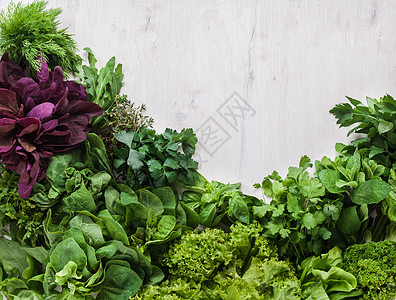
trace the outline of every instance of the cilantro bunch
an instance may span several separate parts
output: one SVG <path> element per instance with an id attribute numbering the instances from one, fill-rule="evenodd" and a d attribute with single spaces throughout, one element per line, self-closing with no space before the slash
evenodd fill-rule
<path id="1" fill-rule="evenodd" d="M 264 195 L 271 198 L 271 203 L 259 206 L 253 206 L 252 210 L 254 217 L 260 219 L 266 230 L 265 236 L 276 239 L 278 242 L 280 254 L 295 259 L 300 260 L 314 254 L 320 254 L 324 247 L 324 242 L 331 237 L 333 228 L 340 215 L 342 203 L 338 201 L 324 198 L 325 192 L 325 188 L 321 182 L 316 178 L 311 178 L 307 170 L 311 165 L 309 157 L 303 156 L 300 161 L 299 167 L 289 167 L 289 171 L 285 179 L 282 179 L 275 170 L 272 174 L 264 178 L 263 183 L 254 185 L 257 188 L 263 188 Z"/>

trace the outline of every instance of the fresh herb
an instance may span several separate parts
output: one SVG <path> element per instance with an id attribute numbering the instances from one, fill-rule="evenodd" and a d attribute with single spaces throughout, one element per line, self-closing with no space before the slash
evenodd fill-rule
<path id="1" fill-rule="evenodd" d="M 391 191 L 391 186 L 380 178 L 385 171 L 385 167 L 366 157 L 362 159 L 360 154 L 357 152 L 351 156 L 339 156 L 333 161 L 326 157 L 315 163 L 316 169 L 316 173 L 327 191 L 326 197 L 343 202 L 343 207 L 337 225 L 338 230 L 343 236 L 346 241 L 346 245 L 372 240 L 376 241 L 384 239 L 384 229 L 389 221 L 388 217 L 381 212 L 381 202 L 386 203 L 386 199 Z M 345 247 L 341 244 L 338 245 Z"/>
<path id="2" fill-rule="evenodd" d="M 281 256 L 285 256 L 299 259 L 303 259 L 313 254 L 320 254 L 325 247 L 324 242 L 332 236 L 331 228 L 335 228 L 335 223 L 339 218 L 341 211 L 342 203 L 336 200 L 332 200 L 324 198 L 325 192 L 325 188 L 317 178 L 310 177 L 307 169 L 312 166 L 308 157 L 303 156 L 300 161 L 299 167 L 289 167 L 289 171 L 285 179 L 282 179 L 275 170 L 270 176 L 265 177 L 261 185 L 256 183 L 255 187 L 263 189 L 265 196 L 272 198 L 270 204 L 252 207 L 254 217 L 260 219 L 266 229 L 265 236 L 273 238 L 277 240 Z"/>
<path id="3" fill-rule="evenodd" d="M 97 61 L 91 49 L 89 48 L 84 48 L 88 55 L 88 59 L 89 65 L 85 65 L 82 67 L 82 71 L 79 75 L 81 83 L 86 89 L 87 96 L 87 100 L 100 106 L 104 110 L 104 114 L 102 116 L 92 119 L 91 123 L 94 132 L 99 132 L 106 123 L 107 114 L 111 111 L 114 105 L 116 96 L 119 95 L 123 82 L 122 82 L 124 75 L 122 72 L 122 65 L 120 64 L 115 65 L 115 57 L 113 56 L 99 72 L 95 65 Z"/>
<path id="4" fill-rule="evenodd" d="M 237 220 L 246 224 L 250 223 L 252 219 L 251 209 L 253 205 L 259 206 L 263 204 L 261 201 L 254 197 L 243 194 L 240 189 L 240 183 L 230 184 L 224 184 L 216 181 L 208 182 L 202 175 L 198 174 L 199 176 L 194 184 L 189 186 L 182 186 L 186 189 L 182 195 L 182 202 L 199 213 L 201 220 L 201 225 L 208 227 L 220 226 L 222 224 L 228 226 L 237 221 Z"/>
<path id="5" fill-rule="evenodd" d="M 4 228 L 7 224 L 9 227 L 9 232 L 5 232 L 5 234 L 10 235 L 14 240 L 18 240 L 22 243 L 35 246 L 43 233 L 42 226 L 42 222 L 45 218 L 45 214 L 40 207 L 29 198 L 25 199 L 21 198 L 18 193 L 18 175 L 8 171 L 1 167 L 0 184 L 0 228 Z"/>
<path id="6" fill-rule="evenodd" d="M 87 96 L 87 100 L 97 104 L 102 107 L 104 111 L 104 115 L 92 119 L 91 123 L 93 127 L 92 130 L 102 138 L 109 154 L 112 155 L 112 149 L 118 143 L 114 138 L 113 134 L 123 131 L 139 131 L 142 126 L 151 127 L 153 123 L 153 118 L 144 115 L 145 105 L 138 106 L 134 107 L 134 104 L 129 101 L 126 95 L 120 95 L 121 88 L 123 84 L 122 80 L 124 76 L 122 72 L 122 64 L 115 65 L 115 57 L 111 58 L 104 67 L 98 70 L 96 66 L 97 61 L 91 49 L 89 48 L 84 48 L 88 55 L 88 61 L 89 65 L 84 65 L 79 75 L 81 84 L 86 88 Z"/>
<path id="7" fill-rule="evenodd" d="M 362 159 L 358 152 L 351 156 L 339 156 L 333 161 L 326 157 L 315 163 L 316 168 L 315 177 L 310 177 L 306 169 L 311 166 L 310 161 L 306 156 L 302 157 L 298 168 L 291 167 L 284 181 L 276 172 L 264 179 L 261 185 L 255 187 L 262 187 L 266 196 L 272 198 L 271 204 L 252 208 L 254 216 L 262 220 L 266 229 L 266 236 L 279 239 L 280 254 L 290 257 L 305 258 L 313 254 L 317 255 L 335 245 L 344 249 L 349 245 L 367 240 L 379 240 L 384 238 L 385 233 L 384 228 L 389 222 L 387 218 L 381 211 L 381 204 L 389 194 L 391 187 L 380 178 L 386 168 L 367 158 Z"/>
<path id="8" fill-rule="evenodd" d="M 0 50 L 9 52 L 10 58 L 23 67 L 28 63 L 30 68 L 30 73 L 34 76 L 40 69 L 43 61 L 46 61 L 51 71 L 54 70 L 56 66 L 60 66 L 66 73 L 77 71 L 77 66 L 81 63 L 82 59 L 76 52 L 77 46 L 71 35 L 66 32 L 66 29 L 58 29 L 60 24 L 58 17 L 61 12 L 61 8 L 51 9 L 46 9 L 47 1 L 35 1 L 24 6 L 21 1 L 16 4 L 10 3 L 7 10 L 1 12 L 0 17 Z"/>
<path id="9" fill-rule="evenodd" d="M 138 132 L 129 132 L 123 131 L 115 134 L 115 138 L 125 146 L 119 149 L 114 149 L 115 156 L 114 163 L 115 168 L 122 178 L 123 182 L 134 189 L 138 189 L 147 186 L 153 186 L 157 187 L 166 186 L 174 186 L 175 182 L 180 182 L 184 184 L 191 184 L 195 181 L 197 174 L 198 163 L 192 159 L 195 149 L 197 139 L 192 129 L 184 129 L 179 133 L 168 128 L 163 134 L 156 134 L 154 130 L 143 128 Z"/>
<path id="10" fill-rule="evenodd" d="M 396 259 L 396 241 L 381 241 L 354 245 L 346 249 L 344 256 L 344 262 L 343 266 L 345 270 L 351 273 L 356 277 L 359 287 L 364 290 L 363 299 L 377 300 L 394 299 L 396 296 L 396 267 L 395 263 Z"/>
<path id="11" fill-rule="evenodd" d="M 348 132 L 348 136 L 353 133 L 358 133 L 364 136 L 354 141 L 349 145 L 337 144 L 337 150 L 345 154 L 353 154 L 356 149 L 367 149 L 367 154 L 369 158 L 379 162 L 386 167 L 385 175 L 388 175 L 389 169 L 396 167 L 396 125 L 395 121 L 396 115 L 396 101 L 390 95 L 386 95 L 378 100 L 368 97 L 366 99 L 368 106 L 363 105 L 360 101 L 347 97 L 350 103 L 342 103 L 337 105 L 330 111 L 337 119 L 337 124 L 340 124 L 340 127 L 348 127 L 354 125 L 354 127 Z"/>
<path id="12" fill-rule="evenodd" d="M 132 103 L 128 100 L 126 95 L 117 95 L 115 98 L 114 104 L 111 108 L 108 113 L 108 126 L 111 127 L 111 131 L 115 133 L 123 131 L 136 132 L 140 131 L 143 126 L 147 128 L 152 127 L 153 122 L 153 118 L 145 115 L 146 107 L 144 104 L 134 107 L 134 103 Z"/>

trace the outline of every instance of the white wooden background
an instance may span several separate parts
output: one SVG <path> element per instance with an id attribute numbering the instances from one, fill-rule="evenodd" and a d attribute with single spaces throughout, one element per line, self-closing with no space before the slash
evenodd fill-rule
<path id="1" fill-rule="evenodd" d="M 93 50 L 101 67 L 113 54 L 123 66 L 125 75 L 124 93 L 137 104 L 147 103 L 147 113 L 155 118 L 155 128 L 161 131 L 168 127 L 176 129 L 191 127 L 197 130 L 201 143 L 198 149 L 201 171 L 208 179 L 230 182 L 242 181 L 244 192 L 258 194 L 251 186 L 276 169 L 285 174 L 289 165 L 297 165 L 301 155 L 307 154 L 313 159 L 335 155 L 334 143 L 347 141 L 345 128 L 341 131 L 328 111 L 336 104 L 344 100 L 346 95 L 362 100 L 366 96 L 379 97 L 387 93 L 396 95 L 396 1 L 374 0 L 344 0 L 212 1 L 173 0 L 169 1 L 89 0 L 49 0 L 49 7 L 62 7 L 61 21 L 74 35 L 80 49 L 88 46 Z M 0 10 L 7 6 L 8 0 L 0 0 Z M 210 130 L 218 132 L 209 136 L 204 134 Z M 248 110 L 240 111 L 237 104 Z M 238 93 L 241 98 L 229 97 Z"/>

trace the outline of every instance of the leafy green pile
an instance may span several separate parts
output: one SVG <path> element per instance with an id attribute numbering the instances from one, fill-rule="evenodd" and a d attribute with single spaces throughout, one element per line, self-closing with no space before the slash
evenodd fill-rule
<path id="1" fill-rule="evenodd" d="M 173 244 L 164 259 L 164 263 L 169 269 L 170 277 L 159 286 L 151 286 L 141 291 L 132 299 L 300 299 L 300 285 L 293 268 L 289 262 L 279 260 L 276 247 L 268 240 L 261 236 L 262 227 L 257 223 L 247 225 L 236 223 L 230 227 L 230 233 L 226 233 L 219 229 L 207 229 L 200 233 L 188 232 L 182 235 L 181 239 Z"/>
<path id="2" fill-rule="evenodd" d="M 275 172 L 269 176 L 265 177 L 261 185 L 257 184 L 256 187 L 262 187 L 265 195 L 272 198 L 270 205 L 253 206 L 253 214 L 263 222 L 266 229 L 265 236 L 278 239 L 281 255 L 301 260 L 313 254 L 317 255 L 329 250 L 334 246 L 338 246 L 344 249 L 351 244 L 374 240 L 382 240 L 385 236 L 385 228 L 390 221 L 382 211 L 379 203 L 384 202 L 389 198 L 391 187 L 388 183 L 382 180 L 381 176 L 386 168 L 367 158 L 362 158 L 357 151 L 353 156 L 339 156 L 333 161 L 326 157 L 315 163 L 316 168 L 315 177 L 310 177 L 307 168 L 311 166 L 309 158 L 305 156 L 301 158 L 299 167 L 290 167 L 287 176 L 283 179 Z M 393 200 L 389 205 L 393 208 Z"/>
<path id="3" fill-rule="evenodd" d="M 380 242 L 373 242 L 362 244 L 354 245 L 345 250 L 344 257 L 344 269 L 356 276 L 358 286 L 364 290 L 363 299 L 371 299 L 375 300 L 384 299 L 394 299 L 396 296 L 396 267 L 395 263 L 396 257 L 396 241 L 382 241 Z"/>
<path id="4" fill-rule="evenodd" d="M 21 66 L 26 68 L 26 63 L 29 63 L 30 73 L 33 75 L 40 70 L 42 61 L 46 61 L 50 69 L 54 70 L 55 66 L 61 66 L 65 72 L 77 72 L 78 66 L 82 60 L 80 56 L 76 53 L 77 46 L 71 35 L 66 32 L 66 29 L 58 29 L 60 23 L 57 17 L 61 12 L 61 8 L 53 9 L 46 9 L 47 1 L 33 1 L 32 3 L 25 5 L 20 2 L 16 4 L 10 3 L 7 11 L 2 11 L 0 15 L 0 49 L 9 53 L 10 58 Z"/>
<path id="5" fill-rule="evenodd" d="M 88 295 L 98 293 L 97 299 L 124 299 L 136 293 L 143 283 L 154 283 L 159 281 L 163 278 L 163 274 L 158 268 L 154 268 L 138 249 L 127 245 L 116 238 L 120 235 L 115 222 L 106 210 L 102 211 L 95 217 L 90 217 L 85 214 L 78 214 L 65 224 L 52 224 L 51 210 L 49 210 L 44 226 L 46 242 L 43 246 L 35 247 L 22 247 L 17 243 L 0 238 L 1 247 L 0 256 L 4 271 L 4 279 L 2 283 L 2 290 L 6 296 L 17 295 L 17 297 L 30 293 L 37 299 L 94 299 Z M 45 265 L 45 273 L 38 272 Z"/>
<path id="6" fill-rule="evenodd" d="M 173 130 L 168 128 L 161 135 L 150 129 L 153 119 L 144 115 L 145 107 L 129 103 L 127 96 L 120 94 L 123 83 L 122 65 L 113 57 L 99 71 L 94 53 L 87 47 L 88 64 L 79 68 L 79 82 L 63 81 L 58 63 L 66 70 L 75 72 L 80 59 L 75 52 L 75 43 L 64 30 L 57 30 L 59 9 L 45 10 L 46 2 L 36 1 L 25 6 L 10 4 L 8 11 L 0 15 L 0 47 L 10 51 L 10 56 L 22 65 L 29 61 L 31 74 L 44 62 L 38 77 L 28 77 L 18 65 L 3 55 L 1 63 L 3 91 L 0 95 L 0 130 L 3 162 L 11 170 L 1 169 L 0 184 L 0 291 L 9 299 L 69 299 L 109 299 L 241 299 L 330 299 L 393 299 L 396 295 L 395 277 L 396 273 L 396 136 L 395 127 L 396 101 L 388 95 L 378 100 L 368 98 L 368 107 L 349 97 L 350 104 L 339 104 L 332 111 L 341 126 L 356 125 L 349 133 L 357 132 L 364 136 L 348 145 L 336 144 L 336 150 L 341 154 L 334 159 L 324 157 L 313 166 L 309 158 L 303 155 L 298 167 L 290 167 L 284 179 L 275 171 L 254 187 L 262 188 L 265 196 L 270 198 L 270 204 L 242 193 L 239 183 L 233 184 L 207 180 L 197 172 L 198 164 L 193 158 L 198 139 L 192 129 Z M 55 139 L 61 146 L 66 135 L 74 139 L 73 147 L 52 149 Z M 17 175 L 22 171 L 38 175 L 31 181 Z M 45 103 L 38 99 L 31 86 L 43 92 Z M 94 107 L 95 112 L 75 118 L 80 112 Z M 22 188 L 29 186 L 24 199 L 19 196 Z M 51 75 L 60 82 L 56 84 L 47 84 Z M 57 72 L 47 73 L 46 63 Z M 19 86 L 20 93 L 15 97 L 15 85 Z"/>

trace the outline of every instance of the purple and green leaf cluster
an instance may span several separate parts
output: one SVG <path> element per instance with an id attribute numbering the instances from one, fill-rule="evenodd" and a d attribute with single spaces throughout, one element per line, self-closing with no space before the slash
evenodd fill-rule
<path id="1" fill-rule="evenodd" d="M 19 193 L 22 198 L 26 198 L 30 195 L 35 182 L 44 179 L 49 160 L 55 153 L 67 151 L 76 147 L 85 140 L 89 131 L 89 122 L 91 117 L 101 115 L 103 111 L 101 107 L 93 103 L 86 101 L 86 95 L 84 87 L 72 81 L 63 81 L 63 70 L 56 66 L 53 72 L 49 72 L 47 64 L 43 63 L 40 71 L 37 75 L 37 81 L 30 77 L 15 63 L 11 62 L 6 52 L 2 58 L 0 65 L 0 150 L 1 160 L 9 170 L 15 171 L 21 176 L 19 180 Z"/>

